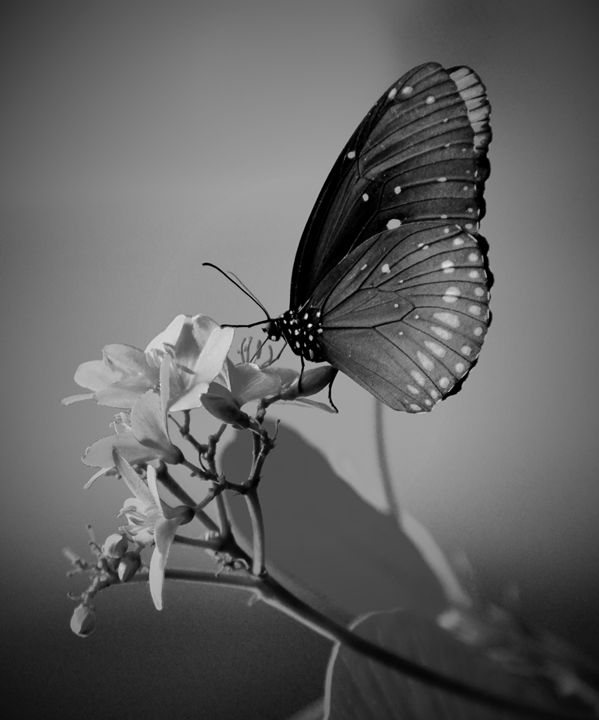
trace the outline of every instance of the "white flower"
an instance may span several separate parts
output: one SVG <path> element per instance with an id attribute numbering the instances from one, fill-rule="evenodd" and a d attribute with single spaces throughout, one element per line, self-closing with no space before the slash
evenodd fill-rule
<path id="1" fill-rule="evenodd" d="M 163 606 L 162 596 L 164 581 L 164 574 L 170 549 L 179 526 L 188 522 L 193 518 L 193 510 L 186 506 L 172 508 L 161 501 L 157 486 L 155 469 L 151 466 L 147 466 L 147 483 L 119 453 L 114 451 L 114 465 L 125 483 L 134 496 L 125 501 L 119 514 L 126 516 L 128 524 L 124 528 L 140 546 L 155 543 L 150 563 L 149 582 L 152 599 L 157 610 L 161 610 Z"/>
<path id="2" fill-rule="evenodd" d="M 98 404 L 117 408 L 130 409 L 143 394 L 150 390 L 157 390 L 160 381 L 168 383 L 169 410 L 185 410 L 200 406 L 199 396 L 207 390 L 209 383 L 223 371 L 223 365 L 233 337 L 233 328 L 222 328 L 210 318 L 202 315 L 191 316 L 179 315 L 149 343 L 145 350 L 122 344 L 111 344 L 103 348 L 102 359 L 83 363 L 78 367 L 74 378 L 76 383 L 92 392 L 66 397 L 62 402 L 67 405 L 86 399 L 95 399 Z"/>
<path id="3" fill-rule="evenodd" d="M 137 400 L 131 411 L 130 418 L 122 417 L 113 424 L 116 434 L 102 438 L 91 445 L 84 454 L 83 461 L 86 465 L 101 468 L 88 482 L 86 488 L 98 477 L 114 468 L 113 455 L 115 450 L 131 464 L 145 463 L 159 459 L 171 464 L 181 463 L 183 457 L 181 452 L 170 440 L 166 419 L 163 398 L 149 390 Z"/>

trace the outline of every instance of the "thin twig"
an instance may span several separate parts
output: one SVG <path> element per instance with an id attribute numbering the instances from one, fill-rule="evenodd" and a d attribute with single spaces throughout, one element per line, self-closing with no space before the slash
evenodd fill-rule
<path id="1" fill-rule="evenodd" d="M 200 455 L 206 451 L 206 446 L 199 442 L 190 432 L 190 415 L 189 411 L 184 411 L 185 422 L 181 423 L 173 414 L 169 414 L 169 418 L 175 423 L 182 437 L 186 440 L 197 450 Z"/>
<path id="2" fill-rule="evenodd" d="M 256 486 L 254 486 L 244 495 L 252 527 L 253 552 L 252 573 L 258 577 L 265 572 L 265 530 L 261 506 Z"/>
<path id="3" fill-rule="evenodd" d="M 157 477 L 164 487 L 168 490 L 182 503 L 191 507 L 195 507 L 196 503 L 194 499 L 186 492 L 172 476 L 169 472 L 165 463 L 162 462 L 157 472 Z"/>

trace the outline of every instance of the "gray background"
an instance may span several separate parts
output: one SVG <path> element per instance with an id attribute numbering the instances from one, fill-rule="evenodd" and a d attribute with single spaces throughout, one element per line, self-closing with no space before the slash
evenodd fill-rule
<path id="1" fill-rule="evenodd" d="M 493 105 L 492 173 L 487 188 L 488 214 L 481 227 L 491 246 L 494 321 L 480 360 L 461 392 L 424 417 L 385 413 L 390 459 L 399 498 L 449 552 L 466 551 L 483 590 L 494 598 L 512 581 L 520 585 L 524 614 L 599 656 L 597 505 L 597 192 L 597 2 L 403 0 L 395 2 L 236 2 L 16 3 L 2 11 L 0 52 L 2 81 L 0 306 L 3 317 L 2 565 L 4 569 L 2 665 L 6 702 L 15 695 L 23 718 L 59 711 L 63 717 L 132 717 L 281 718 L 319 695 L 328 645 L 263 608 L 247 609 L 243 596 L 199 588 L 168 588 L 166 612 L 155 614 L 145 588 L 121 588 L 100 598 L 100 630 L 86 642 L 69 634 L 62 545 L 85 549 L 84 523 L 92 521 L 100 537 L 111 531 L 125 492 L 113 481 L 82 491 L 87 475 L 79 460 L 83 448 L 105 432 L 111 413 L 86 406 L 62 409 L 58 399 L 76 391 L 71 377 L 78 362 L 97 357 L 102 344 L 121 341 L 142 347 L 179 312 L 204 312 L 224 322 L 251 322 L 261 314 L 218 276 L 200 267 L 206 259 L 238 272 L 274 314 L 286 309 L 290 271 L 299 235 L 321 184 L 341 147 L 378 94 L 409 67 L 428 60 L 471 65 L 483 76 Z M 286 408 L 277 414 L 327 451 L 328 458 L 367 504 L 353 541 L 367 547 L 379 521 L 369 507 L 384 509 L 384 494 L 374 466 L 373 403 L 363 391 L 343 377 L 335 386 L 339 417 Z M 322 563 L 321 574 L 331 595 L 348 584 L 335 563 Z M 296 463 L 274 481 L 301 488 L 302 474 Z M 311 531 L 309 507 L 293 526 L 298 542 Z M 271 514 L 294 515 L 281 485 Z M 298 561 L 290 548 L 283 561 L 291 572 Z M 350 570 L 357 586 L 363 583 L 359 562 Z M 374 549 L 363 567 L 378 568 Z M 310 486 L 311 499 L 318 504 L 318 487 Z"/>

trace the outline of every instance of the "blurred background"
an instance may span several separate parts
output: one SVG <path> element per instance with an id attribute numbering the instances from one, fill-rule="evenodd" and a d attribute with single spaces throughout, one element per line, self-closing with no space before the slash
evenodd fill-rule
<path id="1" fill-rule="evenodd" d="M 238 273 L 274 315 L 286 309 L 294 254 L 304 223 L 335 157 L 364 114 L 388 85 L 413 66 L 428 60 L 473 66 L 485 81 L 493 108 L 492 172 L 486 188 L 488 212 L 481 228 L 491 247 L 494 321 L 478 364 L 460 393 L 423 417 L 385 411 L 383 421 L 395 491 L 404 507 L 427 527 L 450 557 L 465 552 L 484 596 L 497 599 L 510 584 L 519 587 L 523 614 L 599 659 L 599 591 L 597 399 L 597 275 L 599 248 L 596 238 L 598 7 L 594 0 L 476 0 L 266 1 L 9 3 L 2 11 L 0 52 L 2 76 L 0 306 L 3 315 L 2 564 L 4 568 L 2 666 L 5 702 L 17 701 L 19 719 L 60 712 L 63 718 L 159 717 L 266 720 L 286 717 L 321 695 L 329 644 L 264 607 L 248 607 L 245 595 L 198 587 L 168 586 L 165 612 L 154 612 L 146 587 L 118 588 L 99 597 L 99 631 L 84 642 L 70 632 L 64 545 L 85 553 L 87 521 L 102 539 L 118 525 L 115 515 L 127 493 L 109 478 L 83 491 L 89 473 L 79 460 L 84 448 L 107 431 L 112 412 L 84 404 L 66 409 L 58 401 L 78 390 L 71 379 L 76 366 L 113 341 L 144 347 L 177 313 L 206 313 L 224 323 L 260 320 L 260 312 L 202 262 L 209 260 Z M 390 535 L 378 535 L 387 499 L 377 470 L 373 399 L 341 376 L 334 387 L 339 416 L 291 407 L 275 412 L 290 428 L 265 481 L 266 522 L 279 518 L 269 542 L 283 569 L 313 571 L 310 580 L 351 611 L 387 605 L 406 576 Z M 297 461 L 285 463 L 286 451 L 302 447 L 302 436 L 312 445 L 302 451 L 332 481 L 320 488 Z M 323 538 L 314 529 L 310 503 L 317 509 L 331 537 Z M 341 564 L 341 537 L 352 552 Z M 285 545 L 285 519 L 294 541 Z"/>

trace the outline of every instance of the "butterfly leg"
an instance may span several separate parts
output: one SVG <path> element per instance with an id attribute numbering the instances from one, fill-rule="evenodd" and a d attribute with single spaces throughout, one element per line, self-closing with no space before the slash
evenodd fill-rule
<path id="1" fill-rule="evenodd" d="M 331 380 L 328 387 L 328 399 L 331 406 L 335 413 L 339 413 L 339 411 L 332 398 L 332 391 L 333 383 L 336 377 L 336 372 L 335 374 Z"/>
<path id="2" fill-rule="evenodd" d="M 301 396 L 302 390 L 302 379 L 304 374 L 305 366 L 305 362 L 303 356 L 300 356 L 301 365 L 301 369 L 300 376 L 298 382 L 298 392 Z"/>

